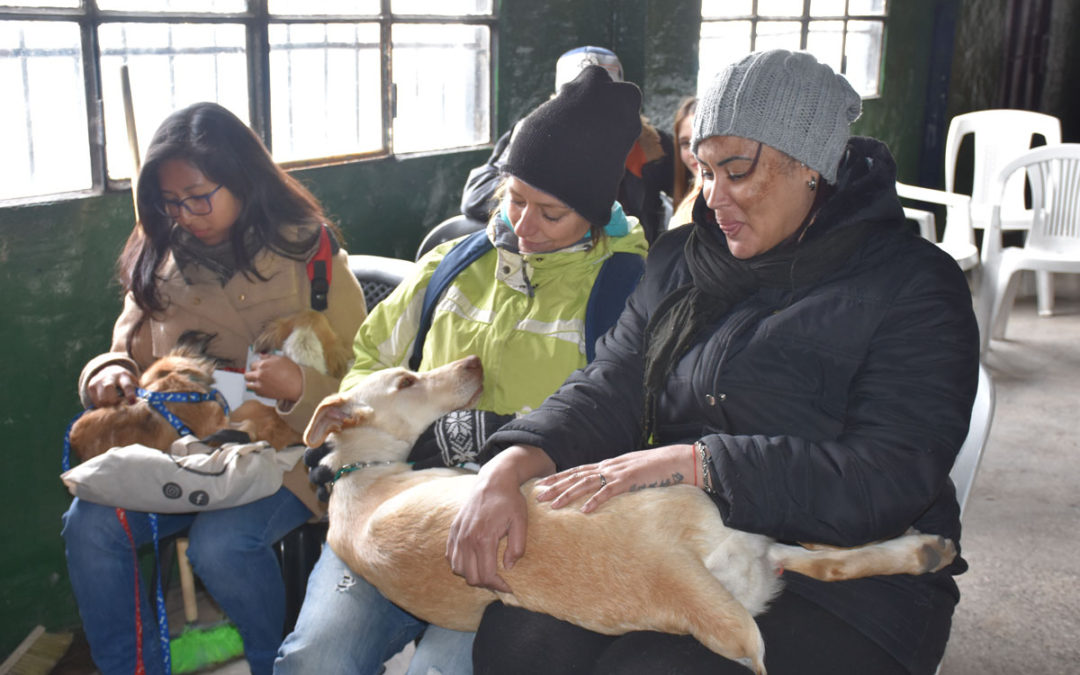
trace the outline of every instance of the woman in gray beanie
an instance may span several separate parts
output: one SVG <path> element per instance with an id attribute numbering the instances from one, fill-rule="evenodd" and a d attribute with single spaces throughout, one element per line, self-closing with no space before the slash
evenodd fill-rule
<path id="1" fill-rule="evenodd" d="M 606 500 L 629 491 L 688 482 L 708 492 L 728 526 L 790 542 L 813 542 L 848 547 L 896 537 L 911 528 L 959 541 L 958 507 L 948 473 L 966 434 L 977 382 L 978 334 L 966 280 L 951 258 L 907 228 L 895 191 L 895 163 L 882 142 L 850 136 L 849 127 L 860 112 L 860 99 L 844 79 L 807 54 L 780 50 L 755 53 L 725 69 L 699 99 L 693 144 L 704 182 L 690 225 L 664 234 L 650 250 L 645 275 L 613 331 L 598 344 L 596 361 L 574 375 L 536 411 L 503 427 L 488 442 L 500 453 L 480 471 L 483 488 L 457 519 L 448 549 L 452 567 L 472 584 L 499 587 L 494 546 L 506 536 L 509 563 L 521 554 L 525 526 L 518 484 L 541 475 L 554 507 L 585 498 L 583 511 L 603 510 Z M 759 619 L 769 673 L 932 673 L 943 653 L 958 592 L 952 577 L 967 568 L 960 556 L 941 572 L 823 583 L 792 573 L 783 574 L 786 588 Z M 486 613 L 473 649 L 477 673 L 745 673 L 747 669 L 710 651 L 688 636 L 643 632 L 613 638 L 519 609 L 493 603 Z"/>

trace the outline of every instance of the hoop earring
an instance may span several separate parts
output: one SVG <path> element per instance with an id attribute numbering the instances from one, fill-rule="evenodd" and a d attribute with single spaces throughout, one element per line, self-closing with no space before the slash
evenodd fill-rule
<path id="1" fill-rule="evenodd" d="M 816 191 L 817 187 L 817 182 L 816 178 L 812 177 L 807 183 L 808 187 L 811 192 Z"/>

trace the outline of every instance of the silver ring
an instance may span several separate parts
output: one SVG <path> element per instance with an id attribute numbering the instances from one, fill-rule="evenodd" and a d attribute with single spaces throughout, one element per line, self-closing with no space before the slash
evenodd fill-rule
<path id="1" fill-rule="evenodd" d="M 600 489 L 604 488 L 606 486 L 607 482 L 606 478 L 605 477 L 601 472 L 599 475 L 598 473 L 600 480 Z"/>

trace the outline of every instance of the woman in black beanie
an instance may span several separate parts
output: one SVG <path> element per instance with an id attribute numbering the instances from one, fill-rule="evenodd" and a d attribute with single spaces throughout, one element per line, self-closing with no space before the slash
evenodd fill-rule
<path id="1" fill-rule="evenodd" d="M 634 85 L 613 82 L 604 69 L 593 65 L 518 124 L 509 152 L 499 206 L 483 232 L 435 248 L 418 261 L 418 271 L 373 310 L 355 338 L 355 365 L 341 386 L 347 390 L 376 370 L 409 364 L 420 329 L 419 308 L 439 271 L 454 267 L 455 250 L 482 250 L 443 290 L 434 308 L 416 369 L 429 370 L 468 355 L 478 355 L 484 364 L 484 391 L 474 410 L 453 412 L 440 420 L 415 444 L 409 459 L 419 467 L 473 464 L 487 435 L 514 416 L 539 406 L 570 372 L 585 365 L 591 352 L 590 337 L 612 324 L 644 265 L 645 235 L 635 219 L 624 216 L 615 198 L 625 159 L 640 130 L 640 92 Z M 427 625 L 391 603 L 370 584 L 352 574 L 327 546 L 311 574 L 296 629 L 283 643 L 274 669 L 278 675 L 345 672 L 355 675 L 374 675 L 385 661 L 422 634 L 408 672 L 470 675 L 472 634 Z M 617 263 L 633 270 L 625 282 L 610 284 L 600 271 Z M 599 315 L 589 310 L 594 297 L 610 302 L 612 311 Z"/>
<path id="2" fill-rule="evenodd" d="M 606 501 L 645 488 L 686 490 L 688 484 L 709 493 L 727 526 L 789 543 L 812 541 L 846 548 L 896 537 L 910 528 L 959 541 L 959 509 L 948 473 L 967 431 L 978 375 L 978 333 L 966 280 L 952 258 L 908 229 L 895 190 L 895 164 L 886 146 L 872 139 L 851 137 L 849 127 L 860 113 L 860 99 L 844 78 L 808 54 L 775 50 L 751 54 L 722 72 L 699 99 L 692 143 L 703 177 L 691 224 L 665 233 L 651 247 L 644 276 L 616 325 L 597 345 L 597 357 L 532 413 L 503 426 L 488 442 L 496 457 L 482 468 L 476 491 L 452 525 L 447 551 L 453 569 L 471 584 L 506 590 L 498 570 L 522 557 L 527 525 L 520 485 L 537 476 L 548 489 L 539 499 L 602 517 Z M 930 675 L 942 656 L 958 594 L 953 577 L 967 568 L 960 556 L 942 570 L 922 575 L 877 576 L 827 583 L 782 570 L 785 589 L 758 619 L 769 675 L 857 673 Z M 494 603 L 486 611 L 473 648 L 476 673 L 698 673 L 742 675 L 747 668 L 713 653 L 689 636 L 650 632 L 603 636 L 540 614 Z M 670 527 L 691 532 L 691 523 L 672 522 Z M 662 574 L 651 592 L 664 592 Z M 495 555 L 505 537 L 505 554 Z"/>

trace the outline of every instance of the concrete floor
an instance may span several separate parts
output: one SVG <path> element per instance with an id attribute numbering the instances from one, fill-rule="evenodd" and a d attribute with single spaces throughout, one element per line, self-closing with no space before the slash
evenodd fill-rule
<path id="1" fill-rule="evenodd" d="M 941 671 L 942 675 L 1080 674 L 1080 571 L 1070 562 L 1080 557 L 1080 300 L 1059 300 L 1055 317 L 1037 318 L 1031 298 L 1014 307 L 1003 341 L 993 341 L 985 359 L 996 386 L 996 411 L 990 435 L 963 520 L 962 550 L 972 568 L 957 579 L 963 597 L 955 615 L 952 634 Z"/>
<path id="2" fill-rule="evenodd" d="M 964 517 L 963 551 L 972 569 L 957 579 L 963 596 L 955 614 L 953 631 L 940 675 L 1080 675 L 1080 573 L 1071 561 L 1080 559 L 1080 300 L 1059 300 L 1054 318 L 1037 318 L 1031 299 L 1019 301 L 1011 315 L 1005 341 L 994 341 L 986 359 L 995 383 L 997 406 L 990 436 Z M 212 671 L 220 675 L 250 675 L 242 660 Z M 408 664 L 403 653 L 390 662 L 386 675 L 402 675 Z"/>

